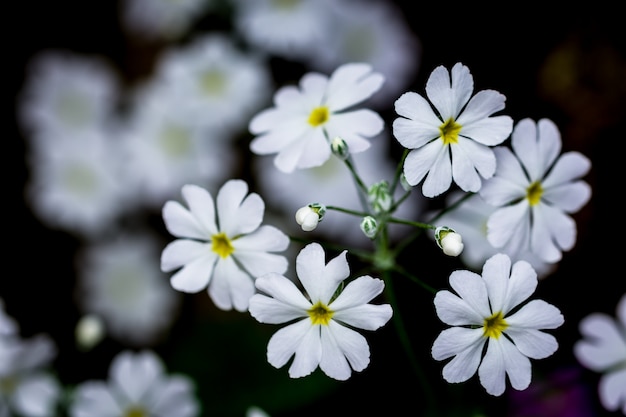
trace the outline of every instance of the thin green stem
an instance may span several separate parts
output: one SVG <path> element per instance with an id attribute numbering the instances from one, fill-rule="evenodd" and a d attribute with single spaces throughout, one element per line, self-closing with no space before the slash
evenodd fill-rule
<path id="1" fill-rule="evenodd" d="M 435 398 L 427 378 L 421 367 L 413 354 L 413 349 L 409 338 L 406 332 L 404 321 L 397 305 L 397 301 L 393 287 L 392 280 L 389 271 L 383 271 L 383 278 L 385 282 L 385 293 L 393 309 L 393 315 L 392 319 L 402 346 L 406 354 L 421 387 L 427 402 L 427 415 L 436 416 L 435 409 Z"/>
<path id="2" fill-rule="evenodd" d="M 344 208 L 335 206 L 326 206 L 327 211 L 328 210 L 333 210 L 345 213 L 354 215 L 360 217 L 364 217 L 369 215 L 370 214 L 362 211 L 358 211 Z"/>
<path id="3" fill-rule="evenodd" d="M 408 272 L 407 270 L 396 264 L 393 267 L 393 271 L 398 273 L 399 274 L 408 278 L 412 281 L 416 283 L 428 291 L 433 294 L 436 294 L 437 290 L 425 283 L 420 279 L 414 275 Z"/>

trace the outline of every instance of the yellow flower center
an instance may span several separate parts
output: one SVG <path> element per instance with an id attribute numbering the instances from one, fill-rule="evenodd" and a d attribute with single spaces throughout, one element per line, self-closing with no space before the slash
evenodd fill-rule
<path id="1" fill-rule="evenodd" d="M 148 412 L 141 407 L 139 406 L 133 406 L 128 409 L 125 412 L 123 417 L 147 417 L 149 416 Z"/>
<path id="2" fill-rule="evenodd" d="M 164 130 L 160 136 L 160 140 L 162 147 L 168 155 L 175 156 L 183 156 L 187 154 L 191 146 L 189 134 L 185 129 L 178 126 L 170 125 Z"/>
<path id="3" fill-rule="evenodd" d="M 84 98 L 78 94 L 73 94 L 70 92 L 63 96 L 58 101 L 58 111 L 60 118 L 70 126 L 79 127 L 84 127 L 90 120 L 91 114 L 91 108 Z"/>
<path id="4" fill-rule="evenodd" d="M 441 136 L 444 143 L 444 145 L 448 145 L 452 143 L 458 143 L 458 136 L 462 126 L 456 122 L 452 117 L 443 124 L 440 127 Z"/>
<path id="5" fill-rule="evenodd" d="M 313 126 L 316 127 L 323 124 L 327 122 L 329 118 L 329 111 L 328 107 L 324 106 L 314 108 L 309 116 L 308 123 Z"/>
<path id="6" fill-rule="evenodd" d="M 62 176 L 64 185 L 74 193 L 84 196 L 91 196 L 98 185 L 98 180 L 91 167 L 83 163 L 68 163 L 64 168 L 63 176 Z"/>
<path id="7" fill-rule="evenodd" d="M 531 206 L 533 206 L 539 203 L 541 199 L 543 192 L 540 182 L 537 181 L 533 183 L 527 188 L 527 198 Z"/>
<path id="8" fill-rule="evenodd" d="M 202 74 L 201 80 L 201 84 L 204 91 L 209 95 L 216 96 L 220 94 L 224 91 L 225 83 L 225 78 L 221 71 L 215 70 L 208 70 Z"/>
<path id="9" fill-rule="evenodd" d="M 328 325 L 334 313 L 328 306 L 324 304 L 320 301 L 319 301 L 310 308 L 307 312 L 311 319 L 313 326 L 318 324 L 323 325 Z"/>
<path id="10" fill-rule="evenodd" d="M 498 339 L 502 333 L 508 326 L 507 322 L 504 319 L 503 315 L 501 311 L 495 313 L 490 317 L 485 319 L 483 324 L 484 332 L 484 336 L 493 338 Z"/>
<path id="11" fill-rule="evenodd" d="M 234 252 L 234 248 L 231 243 L 231 241 L 225 233 L 220 233 L 212 236 L 212 250 L 216 253 L 222 258 L 226 258 Z"/>
<path id="12" fill-rule="evenodd" d="M 297 6 L 300 2 L 300 0 L 273 0 L 273 2 L 272 2 L 274 6 L 280 9 L 291 9 Z"/>

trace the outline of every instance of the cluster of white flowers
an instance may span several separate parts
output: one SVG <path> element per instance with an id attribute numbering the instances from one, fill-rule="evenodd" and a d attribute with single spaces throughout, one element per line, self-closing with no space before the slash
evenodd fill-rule
<path id="1" fill-rule="evenodd" d="M 437 325 L 447 325 L 431 343 L 431 360 L 445 361 L 440 376 L 449 383 L 464 383 L 475 375 L 488 395 L 501 396 L 509 383 L 514 390 L 525 390 L 533 382 L 531 360 L 546 359 L 560 348 L 556 337 L 549 333 L 566 321 L 558 307 L 530 296 L 576 243 L 577 227 L 573 215 L 590 202 L 591 188 L 584 178 L 591 169 L 590 159 L 576 151 L 562 152 L 561 131 L 551 119 L 515 119 L 504 114 L 506 95 L 494 90 L 475 91 L 471 69 L 461 62 L 434 67 L 427 80 L 424 95 L 405 89 L 417 69 L 421 47 L 385 0 L 364 8 L 358 1 L 304 0 L 290 2 L 231 0 L 232 26 L 241 38 L 209 32 L 176 44 L 217 3 L 207 0 L 125 0 L 123 23 L 145 41 L 173 42 L 156 59 L 150 76 L 133 85 L 126 97 L 111 63 L 62 51 L 49 51 L 33 60 L 21 102 L 20 117 L 30 140 L 28 162 L 32 173 L 26 195 L 33 212 L 50 227 L 80 236 L 85 245 L 77 255 L 76 303 L 81 313 L 74 334 L 79 348 L 87 352 L 109 337 L 130 348 L 112 357 L 107 381 L 88 380 L 72 388 L 62 402 L 62 384 L 44 371 L 56 352 L 47 338 L 20 339 L 18 323 L 0 307 L 0 417 L 14 412 L 27 417 L 52 417 L 56 408 L 65 406 L 70 417 L 139 416 L 197 417 L 204 411 L 192 376 L 166 373 L 166 362 L 151 348 L 166 339 L 186 298 L 205 291 L 213 306 L 225 312 L 242 313 L 262 324 L 283 326 L 265 340 L 267 363 L 296 379 L 319 371 L 333 380 L 345 381 L 371 364 L 369 335 L 396 318 L 392 280 L 408 278 L 417 283 L 415 299 L 432 304 Z M 576 356 L 585 367 L 608 374 L 600 381 L 599 394 L 604 408 L 626 412 L 626 339 L 626 297 L 618 307 L 619 324 L 598 314 L 581 321 L 581 333 L 590 339 L 575 345 Z M 467 267 L 449 274 L 449 289 L 433 290 L 412 267 L 397 264 L 419 237 Z M 275 86 L 267 55 L 298 61 L 308 68 L 297 81 Z M 158 210 L 166 241 L 133 225 L 140 210 Z M 248 417 L 268 415 L 253 403 L 247 409 Z M 425 211 L 433 199 L 441 197 L 444 207 Z M 381 114 L 384 106 L 395 110 L 391 124 Z M 352 275 L 350 264 L 366 267 Z M 367 43 L 368 48 L 354 46 L 357 40 Z M 391 158 L 393 146 L 401 160 Z"/>

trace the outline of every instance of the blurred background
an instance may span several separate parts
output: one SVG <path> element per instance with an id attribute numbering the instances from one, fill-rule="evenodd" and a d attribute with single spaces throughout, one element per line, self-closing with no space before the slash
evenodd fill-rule
<path id="1" fill-rule="evenodd" d="M 0 294 L 6 313 L 16 320 L 24 337 L 47 332 L 58 348 L 51 366 L 63 385 L 74 386 L 91 379 L 106 379 L 110 360 L 123 349 L 154 349 L 163 359 L 169 372 L 187 374 L 195 380 L 204 416 L 244 416 L 248 406 L 257 405 L 273 416 L 370 415 L 373 408 L 387 415 L 419 415 L 430 396 L 443 405 L 442 415 L 586 417 L 620 415 L 603 410 L 595 392 L 600 375 L 580 366 L 571 350 L 579 338 L 578 321 L 594 311 L 614 316 L 617 303 L 626 290 L 620 259 L 621 208 L 618 193 L 625 176 L 620 153 L 626 112 L 626 36 L 620 12 L 608 2 L 551 11 L 518 3 L 503 10 L 402 1 L 364 0 L 365 6 L 333 10 L 333 19 L 321 13 L 331 7 L 320 1 L 298 20 L 256 20 L 248 0 L 194 1 L 179 19 L 169 20 L 147 0 L 40 1 L 26 0 L 13 4 L 8 18 L 16 21 L 7 38 L 9 148 L 5 166 L 8 188 L 5 200 L 10 240 L 5 245 L 6 260 L 15 260 L 0 283 Z M 515 120 L 550 118 L 562 133 L 563 151 L 579 151 L 591 159 L 593 167 L 585 179 L 592 187 L 592 200 L 574 216 L 578 229 L 577 244 L 541 282 L 535 295 L 562 309 L 566 323 L 554 332 L 561 347 L 552 357 L 533 363 L 533 385 L 522 393 L 509 389 L 497 399 L 486 394 L 476 379 L 451 387 L 440 377 L 443 364 L 430 359 L 430 347 L 443 326 L 434 314 L 431 296 L 404 279 L 394 284 L 414 354 L 422 366 L 432 393 L 428 395 L 419 385 L 392 324 L 366 336 L 372 353 L 369 368 L 344 382 L 333 381 L 319 372 L 299 380 L 289 380 L 286 369 L 273 369 L 264 358 L 267 340 L 279 327 L 261 325 L 244 313 L 218 311 L 205 293 L 179 294 L 169 287 L 168 275 L 159 271 L 160 250 L 173 239 L 164 228 L 160 210 L 167 199 L 181 200 L 180 187 L 187 181 L 196 181 L 214 193 L 226 178 L 245 178 L 267 203 L 266 221 L 294 235 L 307 238 L 292 220 L 294 208 L 310 203 L 310 196 L 294 191 L 290 200 L 272 192 L 283 179 L 266 173 L 271 168 L 249 153 L 247 123 L 254 114 L 271 105 L 273 92 L 283 85 L 296 84 L 303 74 L 314 70 L 329 74 L 350 55 L 366 58 L 387 77 L 386 91 L 368 104 L 385 118 L 388 143 L 365 163 L 364 174 L 373 180 L 392 171 L 401 151 L 389 130 L 395 116 L 393 101 L 407 90 L 423 94 L 426 80 L 437 65 L 467 64 L 474 78 L 475 90 L 494 89 L 507 96 L 505 113 Z M 153 134 L 165 117 L 177 117 L 170 106 L 193 94 L 185 89 L 185 68 L 202 65 L 192 49 L 219 32 L 234 45 L 215 46 L 210 58 L 230 69 L 248 90 L 203 107 L 206 125 L 190 127 L 189 137 L 211 138 L 209 153 L 187 163 L 199 168 L 192 173 L 158 158 L 141 138 Z M 93 93 L 102 126 L 88 151 L 61 137 L 71 137 L 61 125 L 42 133 L 37 127 L 48 120 L 39 106 L 69 78 Z M 63 205 L 63 191 L 48 192 L 68 154 L 87 158 L 87 164 L 111 175 L 108 191 L 74 212 Z M 450 271 L 464 267 L 460 259 L 446 258 L 432 242 L 423 238 L 404 261 L 435 288 L 447 288 Z M 108 334 L 90 350 L 77 345 L 73 334 L 80 318 L 93 311 L 107 318 Z M 129 269 L 115 288 L 101 288 L 97 280 L 123 261 Z M 405 215 L 414 217 L 443 202 L 412 199 Z M 153 100 L 154 80 L 165 80 L 167 95 Z M 131 274 L 143 275 L 134 294 L 123 286 Z M 367 21 L 359 37 L 349 41 L 346 29 Z M 66 57 L 36 66 L 37 59 L 52 51 Z M 378 51 L 359 51 L 367 37 L 381 46 Z M 91 59 L 72 76 L 72 60 Z M 365 237 L 356 243 L 345 234 L 346 244 L 367 245 Z M 118 150 L 98 147 L 115 140 Z M 339 239 L 320 230 L 320 238 Z"/>

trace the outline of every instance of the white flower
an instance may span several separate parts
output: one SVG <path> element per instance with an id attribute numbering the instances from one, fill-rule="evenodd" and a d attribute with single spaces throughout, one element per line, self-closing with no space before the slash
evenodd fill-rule
<path id="1" fill-rule="evenodd" d="M 119 91 L 119 82 L 110 63 L 100 56 L 83 56 L 67 50 L 45 50 L 34 56 L 28 65 L 24 86 L 19 97 L 19 121 L 30 142 L 36 146 L 41 133 L 63 140 L 93 129 L 99 129 L 108 124 L 114 110 Z"/>
<path id="2" fill-rule="evenodd" d="M 135 346 L 144 346 L 156 343 L 163 338 L 176 318 L 181 299 L 180 295 L 168 285 L 167 275 L 159 269 L 159 248 L 154 237 L 148 234 L 136 234 L 124 233 L 109 239 L 101 240 L 86 246 L 77 254 L 78 282 L 75 296 L 78 305 L 84 314 L 92 314 L 98 316 L 103 322 L 107 335 L 125 344 Z"/>
<path id="3" fill-rule="evenodd" d="M 604 408 L 610 411 L 621 410 L 622 414 L 626 415 L 626 293 L 620 298 L 617 308 L 617 319 L 602 313 L 593 313 L 583 318 L 579 324 L 579 329 L 584 338 L 574 345 L 574 353 L 578 361 L 587 368 L 593 371 L 602 373 L 598 387 L 599 398 Z"/>
<path id="4" fill-rule="evenodd" d="M 474 85 L 472 76 L 466 66 L 456 63 L 450 72 L 443 66 L 437 67 L 431 74 L 426 85 L 426 93 L 430 102 L 415 92 L 404 93 L 395 103 L 395 109 L 400 117 L 393 121 L 393 133 L 400 144 L 410 150 L 404 162 L 404 172 L 407 182 L 413 186 L 424 180 L 422 191 L 425 197 L 434 197 L 448 190 L 453 180 L 463 191 L 476 192 L 481 188 L 481 178 L 488 179 L 494 174 L 496 167 L 496 160 L 491 146 L 498 145 L 508 138 L 512 130 L 513 122 L 509 116 L 490 116 L 505 108 L 505 96 L 493 90 L 482 90 L 472 97 Z"/>
<path id="5" fill-rule="evenodd" d="M 179 0 L 175 1 L 167 0 L 123 0 L 121 20 L 124 25 L 130 32 L 146 39 L 159 39 L 172 40 L 184 35 L 209 7 L 213 0 Z"/>
<path id="6" fill-rule="evenodd" d="M 446 197 L 446 208 L 455 205 L 455 209 L 447 211 L 441 216 L 436 218 L 436 223 L 445 224 L 463 236 L 464 246 L 463 250 L 459 256 L 464 264 L 475 271 L 479 271 L 487 259 L 499 252 L 507 254 L 513 262 L 520 260 L 528 261 L 541 279 L 547 277 L 554 269 L 555 265 L 541 260 L 535 255 L 527 251 L 520 252 L 515 248 L 510 248 L 508 244 L 501 248 L 495 248 L 487 239 L 487 220 L 496 208 L 488 204 L 477 193 L 470 196 L 456 189 Z M 464 200 L 459 203 L 460 198 Z"/>
<path id="7" fill-rule="evenodd" d="M 285 86 L 278 90 L 274 97 L 274 107 L 261 111 L 250 121 L 249 130 L 255 136 L 249 145 L 252 152 L 260 155 L 277 154 L 274 160 L 276 167 L 284 172 L 292 172 L 297 168 L 302 169 L 320 166 L 331 157 L 331 140 L 338 136 L 346 142 L 350 153 L 359 153 L 369 148 L 371 142 L 366 138 L 380 134 L 384 125 L 383 119 L 374 111 L 367 109 L 349 109 L 370 97 L 380 88 L 384 80 L 382 75 L 373 71 L 369 64 L 361 63 L 350 63 L 338 67 L 330 77 L 314 72 L 307 73 L 301 78 L 299 86 Z"/>
<path id="8" fill-rule="evenodd" d="M 195 387 L 193 381 L 185 375 L 167 374 L 162 360 L 153 352 L 149 350 L 139 352 L 123 351 L 113 358 L 109 370 L 109 381 L 90 380 L 79 384 L 76 388 L 69 407 L 69 417 L 149 416 L 188 417 L 199 416 L 200 410 L 199 403 L 194 396 Z"/>
<path id="9" fill-rule="evenodd" d="M 541 359 L 552 355 L 558 348 L 557 339 L 541 330 L 558 328 L 563 322 L 563 316 L 557 308 L 542 300 L 533 300 L 518 308 L 535 290 L 538 282 L 535 272 L 527 261 L 519 261 L 512 265 L 509 257 L 504 254 L 497 254 L 486 261 L 481 275 L 465 270 L 454 271 L 450 276 L 450 285 L 456 293 L 446 290 L 439 291 L 434 299 L 437 315 L 443 322 L 454 327 L 442 331 L 433 344 L 432 355 L 435 360 L 454 358 L 443 367 L 443 378 L 452 384 L 466 381 L 478 371 L 480 382 L 489 394 L 498 396 L 504 393 L 506 374 L 515 390 L 523 390 L 529 386 L 531 379 L 531 364 L 529 359 Z"/>
<path id="10" fill-rule="evenodd" d="M 251 116 L 256 112 L 270 99 L 272 80 L 266 61 L 257 55 L 239 48 L 232 37 L 224 33 L 212 32 L 200 36 L 183 45 L 167 48 L 156 63 L 154 78 L 155 82 L 164 83 L 170 88 L 175 90 L 177 95 L 184 99 L 179 102 L 182 111 L 186 111 L 190 117 L 199 123 L 209 137 L 215 137 L 217 128 L 219 138 L 226 134 L 239 134 L 249 121 Z"/>
<path id="11" fill-rule="evenodd" d="M 209 136 L 203 128 L 203 121 L 186 108 L 189 96 L 181 96 L 179 89 L 158 80 L 152 80 L 134 91 L 132 106 L 124 132 L 123 145 L 128 157 L 124 165 L 127 178 L 134 183 L 132 187 L 136 190 L 135 197 L 148 207 L 160 207 L 169 199 L 175 198 L 182 186 L 187 183 L 199 183 L 217 186 L 230 177 L 235 166 L 235 150 L 230 141 L 230 136 L 214 128 Z"/>
<path id="12" fill-rule="evenodd" d="M 109 230 L 115 225 L 119 215 L 130 209 L 128 181 L 124 181 L 121 174 L 124 155 L 121 149 L 116 147 L 110 132 L 103 130 L 92 130 L 84 132 L 73 140 L 68 140 L 64 137 L 41 134 L 42 140 L 39 146 L 26 156 L 31 175 L 26 186 L 26 196 L 31 209 L 39 219 L 49 227 L 59 229 L 86 237 L 93 237 Z"/>
<path id="13" fill-rule="evenodd" d="M 257 193 L 248 194 L 248 186 L 245 181 L 233 179 L 226 182 L 219 191 L 215 203 L 211 194 L 197 185 L 182 186 L 182 194 L 190 209 L 175 201 L 167 201 L 163 208 L 163 218 L 168 231 L 179 239 L 168 244 L 162 252 L 161 269 L 167 272 L 183 267 L 171 277 L 171 285 L 178 291 L 194 293 L 208 287 L 208 292 L 215 305 L 223 310 L 235 309 L 244 312 L 248 306 L 248 300 L 255 293 L 254 278 L 269 272 L 283 273 L 287 269 L 288 263 L 285 257 L 271 252 L 285 251 L 289 244 L 289 237 L 271 225 L 262 225 L 265 207 L 264 202 Z"/>
<path id="14" fill-rule="evenodd" d="M 512 136 L 512 150 L 506 147 L 499 147 L 495 149 L 498 165 L 495 176 L 486 182 L 480 190 L 481 197 L 489 204 L 498 208 L 489 218 L 487 225 L 487 238 L 494 247 L 509 245 L 521 251 L 528 250 L 544 261 L 551 263 L 558 262 L 562 257 L 562 251 L 570 250 L 574 246 L 576 239 L 576 223 L 568 214 L 578 211 L 591 197 L 590 185 L 579 179 L 589 171 L 591 164 L 588 158 L 577 152 L 572 151 L 561 154 L 561 138 L 557 126 L 549 119 L 542 119 L 537 123 L 527 118 L 518 122 Z"/>
<path id="15" fill-rule="evenodd" d="M 232 0 L 234 8 L 233 23 L 238 33 L 251 45 L 275 55 L 294 60 L 300 60 L 309 57 L 319 44 L 328 45 L 331 41 L 330 34 L 331 14 L 326 0 L 294 0 L 286 1 L 264 0 Z"/>
<path id="16" fill-rule="evenodd" d="M 11 416 L 11 411 L 18 415 L 26 417 L 56 417 L 56 407 L 61 395 L 61 385 L 48 369 L 57 352 L 55 344 L 47 334 L 38 334 L 27 339 L 23 339 L 18 335 L 0 336 L 0 415 Z"/>
<path id="17" fill-rule="evenodd" d="M 308 375 L 318 367 L 328 376 L 338 380 L 347 380 L 351 375 L 352 370 L 359 372 L 366 368 L 370 359 L 369 347 L 365 338 L 354 329 L 375 330 L 384 325 L 392 317 L 392 310 L 389 304 L 375 305 L 368 303 L 384 291 L 384 281 L 367 276 L 361 276 L 348 283 L 339 294 L 335 294 L 350 273 L 345 250 L 326 264 L 324 249 L 317 243 L 310 243 L 300 251 L 296 261 L 297 275 L 306 293 L 302 294 L 293 281 L 277 273 L 270 273 L 256 279 L 256 286 L 261 292 L 251 297 L 249 310 L 251 315 L 261 323 L 279 324 L 296 321 L 277 331 L 270 339 L 267 350 L 267 357 L 270 364 L 277 368 L 282 367 L 294 356 L 289 372 L 290 377 L 297 378 Z"/>

